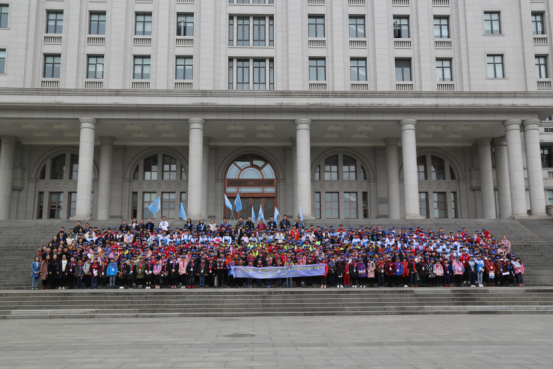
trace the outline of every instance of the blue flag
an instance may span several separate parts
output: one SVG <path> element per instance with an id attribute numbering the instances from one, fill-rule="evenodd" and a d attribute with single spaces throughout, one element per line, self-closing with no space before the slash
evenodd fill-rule
<path id="1" fill-rule="evenodd" d="M 225 204 L 231 211 L 233 208 L 232 204 L 226 195 L 225 193 L 224 197 L 225 195 Z"/>
<path id="2" fill-rule="evenodd" d="M 275 205 L 274 215 L 274 219 L 278 219 L 278 217 L 279 213 L 277 208 L 276 207 Z"/>
<path id="3" fill-rule="evenodd" d="M 262 206 L 260 204 L 260 209 L 258 215 L 258 219 L 261 220 L 261 219 L 265 220 L 264 217 Z"/>
<path id="4" fill-rule="evenodd" d="M 299 209 L 300 214 L 300 218 L 303 223 L 303 217 L 301 207 Z"/>
<path id="5" fill-rule="evenodd" d="M 255 220 L 255 214 L 253 206 L 252 207 L 252 213 L 251 211 L 252 222 L 255 222 L 256 218 Z"/>
<path id="6" fill-rule="evenodd" d="M 160 209 L 160 198 L 158 197 L 155 201 L 150 204 L 148 208 L 151 213 L 155 215 Z"/>
<path id="7" fill-rule="evenodd" d="M 234 204 L 236 213 L 237 211 L 238 213 L 241 209 L 242 211 L 242 203 L 239 194 L 238 194 L 236 198 Z"/>
<path id="8" fill-rule="evenodd" d="M 179 218 L 183 219 L 187 219 L 183 204 L 181 202 L 180 207 Z"/>

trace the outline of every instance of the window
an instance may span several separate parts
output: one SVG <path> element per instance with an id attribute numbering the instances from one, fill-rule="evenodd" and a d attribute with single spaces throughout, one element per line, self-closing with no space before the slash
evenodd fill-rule
<path id="1" fill-rule="evenodd" d="M 348 192 L 344 193 L 344 214 L 345 218 L 357 218 L 357 193 L 353 192 L 349 193 Z"/>
<path id="2" fill-rule="evenodd" d="M 407 17 L 394 17 L 393 20 L 394 38 L 410 38 L 409 23 L 409 18 Z"/>
<path id="3" fill-rule="evenodd" d="M 155 216 L 155 214 L 151 213 L 149 209 L 148 209 L 151 203 L 155 201 L 157 197 L 157 193 L 155 192 L 144 192 L 143 195 L 143 219 L 152 218 L 152 220 Z"/>
<path id="4" fill-rule="evenodd" d="M 44 78 L 60 78 L 61 59 L 61 55 L 47 55 L 49 56 L 45 56 L 44 73 Z"/>
<path id="5" fill-rule="evenodd" d="M 253 46 L 266 46 L 266 18 L 264 17 L 254 17 L 253 20 Z"/>
<path id="6" fill-rule="evenodd" d="M 77 193 L 75 192 L 69 192 L 69 201 L 68 214 L 68 218 L 74 217 L 76 213 Z"/>
<path id="7" fill-rule="evenodd" d="M 192 14 L 178 14 L 177 17 L 177 36 L 194 36 L 194 15 Z"/>
<path id="8" fill-rule="evenodd" d="M 132 206 L 131 213 L 132 218 L 138 218 L 138 192 L 132 192 Z"/>
<path id="9" fill-rule="evenodd" d="M 59 34 L 63 33 L 63 12 L 47 12 L 47 24 L 46 33 L 51 34 Z"/>
<path id="10" fill-rule="evenodd" d="M 335 192 L 329 192 L 325 193 L 325 218 L 330 219 L 334 219 L 339 218 L 339 193 Z"/>
<path id="11" fill-rule="evenodd" d="M 368 180 L 368 177 L 365 170 L 363 166 L 361 166 L 361 179 L 364 180 Z"/>
<path id="12" fill-rule="evenodd" d="M 487 12 L 485 13 L 484 14 L 484 22 L 485 34 L 501 34 L 500 16 L 500 12 Z"/>
<path id="13" fill-rule="evenodd" d="M 266 64 L 265 60 L 259 60 L 253 59 L 253 90 L 266 90 Z"/>
<path id="14" fill-rule="evenodd" d="M 544 18 L 544 13 L 532 13 L 532 20 L 533 34 L 536 35 L 542 35 L 546 33 L 545 31 Z"/>
<path id="15" fill-rule="evenodd" d="M 4 49 L 0 49 L 0 74 L 5 74 L 6 54 L 6 50 Z"/>
<path id="16" fill-rule="evenodd" d="M 229 36 L 229 46 L 233 46 L 234 44 L 234 18 L 235 17 L 231 16 L 229 18 L 229 30 L 228 28 Z"/>
<path id="17" fill-rule="evenodd" d="M 228 89 L 247 90 L 267 90 L 267 87 L 272 90 L 274 89 L 274 61 L 271 59 L 229 59 L 228 74 Z M 235 79 L 236 83 L 232 83 Z M 267 79 L 269 83 L 267 86 Z"/>
<path id="18" fill-rule="evenodd" d="M 447 17 L 435 17 L 434 20 L 434 34 L 435 38 L 450 38 L 449 29 L 449 18 Z"/>
<path id="19" fill-rule="evenodd" d="M 233 60 L 231 59 L 229 60 L 228 71 L 228 89 L 230 90 L 234 89 L 233 76 Z"/>
<path id="20" fill-rule="evenodd" d="M 320 219 L 321 217 L 321 193 L 319 192 L 315 192 L 315 217 L 316 219 Z"/>
<path id="21" fill-rule="evenodd" d="M 8 28 L 8 22 L 9 10 L 9 6 L 7 5 L 0 5 L 0 28 Z"/>
<path id="22" fill-rule="evenodd" d="M 457 218 L 459 217 L 457 211 L 457 196 L 456 192 L 451 192 L 451 209 L 452 215 L 451 213 L 452 218 Z"/>
<path id="23" fill-rule="evenodd" d="M 89 56 L 88 59 L 88 65 L 87 78 L 90 79 L 103 79 L 104 67 L 104 57 L 102 56 Z"/>
<path id="24" fill-rule="evenodd" d="M 75 154 L 71 154 L 70 159 L 70 179 L 73 180 L 77 180 L 78 178 L 79 157 L 79 156 Z"/>
<path id="25" fill-rule="evenodd" d="M 176 77 L 174 77 L 178 80 L 192 80 L 193 78 L 193 58 L 191 57 L 177 57 L 176 62 Z"/>
<path id="26" fill-rule="evenodd" d="M 310 58 L 309 61 L 309 80 L 312 81 L 325 81 L 326 79 L 326 64 L 325 59 L 321 58 Z"/>
<path id="27" fill-rule="evenodd" d="M 553 205 L 553 191 L 551 190 L 547 190 L 547 195 L 548 205 Z"/>
<path id="28" fill-rule="evenodd" d="M 250 19 L 249 17 L 238 17 L 237 20 L 237 46 L 249 46 L 249 39 L 250 33 L 249 29 Z"/>
<path id="29" fill-rule="evenodd" d="M 321 38 L 325 37 L 325 20 L 324 16 L 309 16 L 308 19 L 308 37 L 313 38 Z"/>
<path id="30" fill-rule="evenodd" d="M 411 59 L 396 59 L 395 64 L 396 77 L 396 81 L 412 81 L 411 72 Z"/>
<path id="31" fill-rule="evenodd" d="M 150 67 L 151 69 L 150 61 L 150 57 L 135 57 L 134 60 L 134 71 L 133 78 L 136 79 L 150 79 Z"/>
<path id="32" fill-rule="evenodd" d="M 421 156 L 417 158 L 417 165 L 418 179 L 421 180 L 427 180 L 426 162 L 426 158 L 425 156 Z"/>
<path id="33" fill-rule="evenodd" d="M 504 74 L 503 57 L 502 55 L 489 55 L 488 54 L 487 59 L 488 78 L 504 78 Z"/>
<path id="34" fill-rule="evenodd" d="M 89 34 L 92 35 L 105 35 L 106 27 L 106 14 L 104 13 L 90 13 Z"/>
<path id="35" fill-rule="evenodd" d="M 136 14 L 135 27 L 135 35 L 144 35 L 144 36 L 153 34 L 152 33 L 152 17 L 151 13 L 145 13 L 141 14 Z"/>
<path id="36" fill-rule="evenodd" d="M 63 203 L 63 192 L 50 192 L 49 195 L 49 209 L 48 218 L 51 219 L 61 219 L 62 217 Z"/>
<path id="37" fill-rule="evenodd" d="M 157 154 L 149 157 L 144 160 L 144 180 L 157 180 L 158 170 L 158 158 Z"/>
<path id="38" fill-rule="evenodd" d="M 269 90 L 274 90 L 274 62 L 275 61 L 271 60 L 269 62 Z"/>
<path id="39" fill-rule="evenodd" d="M 163 155 L 163 177 L 162 175 L 163 180 L 176 180 L 177 168 L 177 164 L 176 159 L 172 157 L 167 155 Z"/>
<path id="40" fill-rule="evenodd" d="M 346 180 L 356 180 L 356 160 L 348 156 L 344 155 L 343 158 L 343 179 Z"/>
<path id="41" fill-rule="evenodd" d="M 39 192 L 38 195 L 38 204 L 37 215 L 37 219 L 43 219 L 44 201 L 44 192 Z"/>
<path id="42" fill-rule="evenodd" d="M 349 19 L 349 37 L 352 38 L 365 38 L 365 17 L 363 16 L 350 16 Z"/>
<path id="43" fill-rule="evenodd" d="M 364 219 L 368 219 L 369 218 L 368 209 L 368 192 L 362 192 L 362 205 L 363 217 Z"/>
<path id="44" fill-rule="evenodd" d="M 541 79 L 545 78 L 549 78 L 548 76 L 547 57 L 545 56 L 536 56 L 535 59 L 536 74 L 536 78 Z"/>
<path id="45" fill-rule="evenodd" d="M 434 218 L 447 218 L 446 194 L 445 192 L 434 192 L 433 195 Z"/>
<path id="46" fill-rule="evenodd" d="M 444 160 L 434 156 L 431 156 L 431 164 L 432 180 L 445 180 L 445 167 Z"/>
<path id="47" fill-rule="evenodd" d="M 269 17 L 269 46 L 274 46 L 274 19 L 273 17 Z"/>
<path id="48" fill-rule="evenodd" d="M 187 206 L 187 196 L 186 192 L 181 192 L 180 195 L 180 202 L 183 206 L 185 210 Z M 180 204 L 179 206 L 179 212 L 180 210 Z"/>
<path id="49" fill-rule="evenodd" d="M 428 207 L 428 193 L 424 192 L 420 192 L 419 195 L 419 207 L 420 215 L 425 218 L 429 218 Z"/>
<path id="50" fill-rule="evenodd" d="M 325 180 L 338 180 L 338 155 L 334 155 L 325 159 Z"/>
<path id="51" fill-rule="evenodd" d="M 436 62 L 437 81 L 452 81 L 451 60 L 449 59 L 437 59 Z"/>
<path id="52" fill-rule="evenodd" d="M 59 180 L 63 180 L 64 179 L 65 167 L 65 162 L 66 156 L 67 155 L 63 154 L 52 159 L 51 172 L 51 179 Z"/>
<path id="53" fill-rule="evenodd" d="M 187 181 L 187 178 L 184 166 L 181 165 L 181 180 L 185 181 L 186 179 Z"/>
<path id="54" fill-rule="evenodd" d="M 542 167 L 546 168 L 550 168 L 553 167 L 552 162 L 553 157 L 552 153 L 551 146 L 542 146 L 540 147 L 541 151 L 541 155 Z"/>
<path id="55" fill-rule="evenodd" d="M 249 90 L 249 61 L 248 59 L 244 60 L 243 59 L 239 59 L 238 61 L 237 59 L 237 75 L 236 80 L 237 78 L 237 90 Z"/>
<path id="56" fill-rule="evenodd" d="M 178 213 L 176 211 L 176 195 L 173 191 L 172 193 L 162 193 L 161 210 L 161 216 L 165 216 L 168 218 L 177 218 Z"/>
<path id="57" fill-rule="evenodd" d="M 353 81 L 367 81 L 366 59 L 351 59 L 350 62 L 350 80 Z"/>

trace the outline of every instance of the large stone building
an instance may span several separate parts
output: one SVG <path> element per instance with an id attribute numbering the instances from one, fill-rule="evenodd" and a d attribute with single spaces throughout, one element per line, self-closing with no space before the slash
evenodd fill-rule
<path id="1" fill-rule="evenodd" d="M 224 205 L 224 193 L 233 201 L 239 191 L 247 214 L 261 205 L 267 217 L 277 206 L 281 214 L 298 215 L 300 207 L 305 218 L 337 219 L 414 218 L 496 218 L 544 216 L 553 199 L 553 125 L 547 118 L 553 114 L 550 67 L 553 0 L 60 0 L 0 0 L 0 219 L 110 219 L 149 218 L 148 205 L 160 196 L 163 209 L 155 217 L 177 218 L 181 201 L 192 219 L 230 215 Z"/>

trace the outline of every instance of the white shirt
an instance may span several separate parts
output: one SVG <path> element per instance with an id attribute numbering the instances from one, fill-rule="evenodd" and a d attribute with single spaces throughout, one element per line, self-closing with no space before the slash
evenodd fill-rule
<path id="1" fill-rule="evenodd" d="M 161 223 L 160 221 L 159 228 L 165 231 L 167 231 L 169 227 L 169 223 L 166 221 L 162 221 Z"/>

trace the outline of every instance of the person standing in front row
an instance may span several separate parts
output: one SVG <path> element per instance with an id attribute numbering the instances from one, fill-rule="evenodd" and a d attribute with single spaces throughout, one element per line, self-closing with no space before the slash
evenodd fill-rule
<path id="1" fill-rule="evenodd" d="M 32 286 L 32 290 L 38 290 L 38 282 L 40 277 L 40 273 L 41 265 L 40 259 L 37 255 L 31 265 L 31 272 Z"/>

